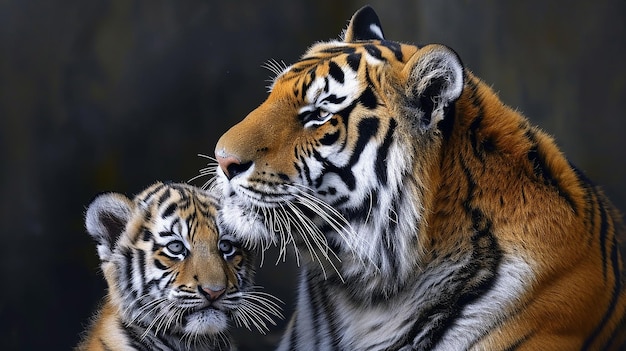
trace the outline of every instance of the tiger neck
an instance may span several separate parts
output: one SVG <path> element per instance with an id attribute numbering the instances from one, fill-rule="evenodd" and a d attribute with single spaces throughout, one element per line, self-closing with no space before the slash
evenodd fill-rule
<path id="1" fill-rule="evenodd" d="M 379 165 L 381 169 L 388 169 L 384 184 L 370 190 L 368 196 L 361 201 L 362 205 L 355 210 L 347 210 L 343 212 L 355 234 L 351 243 L 346 244 L 344 240 L 334 240 L 335 246 L 331 245 L 339 259 L 335 261 L 312 262 L 308 265 L 310 278 L 317 277 L 320 282 L 335 284 L 340 288 L 345 287 L 350 290 L 359 285 L 359 290 L 348 293 L 358 300 L 362 298 L 371 301 L 379 299 L 385 300 L 401 291 L 416 278 L 415 272 L 423 268 L 423 247 L 419 233 L 426 229 L 423 219 L 424 201 L 430 201 L 432 184 L 434 177 L 417 177 L 416 174 L 434 174 L 430 169 L 440 163 L 437 157 L 416 157 L 407 159 L 405 155 L 417 155 L 422 146 L 411 145 L 408 141 L 414 137 L 398 134 L 393 136 L 394 140 L 388 156 L 384 161 L 396 166 Z M 438 141 L 432 138 L 429 143 Z"/>

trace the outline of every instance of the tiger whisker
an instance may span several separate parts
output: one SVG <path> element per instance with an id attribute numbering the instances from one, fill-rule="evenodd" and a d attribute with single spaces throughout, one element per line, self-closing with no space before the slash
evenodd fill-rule
<path id="1" fill-rule="evenodd" d="M 369 191 L 369 203 L 368 210 L 365 220 L 366 225 L 369 221 L 371 214 L 373 210 L 373 196 L 371 188 Z"/>
<path id="2" fill-rule="evenodd" d="M 235 316 L 236 322 L 240 322 L 242 326 L 246 327 L 247 329 L 251 330 L 251 326 L 254 326 L 260 333 L 265 334 L 269 329 L 263 318 L 266 318 L 262 315 L 264 314 L 260 314 L 254 309 L 254 305 L 247 304 L 246 302 L 242 302 Z M 275 325 L 275 324 L 271 318 L 267 317 L 270 322 Z"/>
<path id="3" fill-rule="evenodd" d="M 132 311 L 134 316 L 127 324 L 133 324 L 137 320 L 145 316 L 149 316 L 153 311 L 159 308 L 159 305 L 167 300 L 164 298 L 160 298 L 151 301 L 140 307 L 136 310 Z M 148 292 L 134 300 L 127 308 L 124 314 L 127 315 L 128 310 L 134 310 L 135 304 L 139 304 L 143 299 L 150 296 Z"/>
<path id="4" fill-rule="evenodd" d="M 318 262 L 322 262 L 321 261 L 316 251 L 314 250 L 312 245 L 306 232 L 306 231 L 300 233 L 301 235 L 302 240 L 309 251 L 315 258 L 317 258 Z M 283 208 L 281 203 L 280 207 L 282 210 L 282 214 L 284 215 L 284 219 L 285 227 L 288 227 L 286 228 L 290 230 L 292 222 L 295 225 L 299 222 L 295 221 L 290 220 L 289 213 Z M 291 235 L 291 238 L 293 242 L 294 247 L 297 247 L 296 242 Z M 291 231 L 288 232 L 291 233 Z"/>
<path id="5" fill-rule="evenodd" d="M 287 64 L 283 61 L 278 62 L 278 61 L 274 59 L 270 59 L 260 66 L 268 70 L 274 75 L 266 80 L 270 84 L 266 86 L 268 92 L 271 91 L 272 86 L 277 77 L 281 75 L 287 68 Z"/>
<path id="6" fill-rule="evenodd" d="M 300 263 L 300 253 L 291 231 L 291 226 L 290 221 L 281 215 L 281 213 L 284 212 L 284 208 L 281 208 L 282 212 L 280 211 L 276 208 L 272 208 L 270 212 L 269 210 L 270 216 L 265 217 L 273 224 L 272 226 L 273 230 L 279 234 L 279 254 L 276 263 L 277 264 L 282 258 L 283 262 L 286 260 L 287 246 L 291 243 L 293 244 L 296 262 L 299 267 Z"/>
<path id="7" fill-rule="evenodd" d="M 196 155 L 199 157 L 200 157 L 208 159 L 212 161 L 217 162 L 217 159 L 211 156 L 204 154 L 200 153 Z"/>
<path id="8" fill-rule="evenodd" d="M 358 254 L 358 247 L 365 246 L 364 240 L 352 227 L 345 217 L 334 208 L 327 203 L 314 196 L 307 191 L 299 191 L 292 195 L 297 198 L 299 203 L 313 211 L 323 220 L 330 225 L 333 230 L 339 235 L 360 262 L 365 266 L 364 257 Z M 310 191 L 308 187 L 300 184 L 295 184 L 289 187 L 300 188 Z M 372 257 L 365 257 L 370 264 L 374 264 Z"/>
<path id="9" fill-rule="evenodd" d="M 305 244 L 309 250 L 314 256 L 320 264 L 325 278 L 327 277 L 323 263 L 317 252 L 321 252 L 323 256 L 343 282 L 343 278 L 340 273 L 329 254 L 329 251 L 335 259 L 339 261 L 340 260 L 336 253 L 329 249 L 328 243 L 326 238 L 320 230 L 314 225 L 310 219 L 303 215 L 301 211 L 296 206 L 291 203 L 287 203 L 291 211 L 287 214 L 293 219 L 292 222 L 297 225 Z M 314 249 L 309 241 L 308 235 L 310 236 L 318 250 Z"/>
<path id="10" fill-rule="evenodd" d="M 312 210 L 328 223 L 332 226 L 333 230 L 340 234 L 347 244 L 351 243 L 353 239 L 359 239 L 359 236 L 345 217 L 337 210 L 325 202 L 309 193 L 310 189 L 304 185 L 298 184 L 289 185 L 289 187 L 297 191 L 293 194 L 300 200 L 308 200 L 304 205 Z M 348 237 L 344 236 L 345 233 Z"/>
<path id="11" fill-rule="evenodd" d="M 275 296 L 265 292 L 259 291 L 248 291 L 243 294 L 243 298 L 250 301 L 254 301 L 259 304 L 266 308 L 268 312 L 280 318 L 284 318 L 280 304 L 284 304 L 284 302 Z"/>
<path id="12" fill-rule="evenodd" d="M 152 327 L 156 327 L 154 333 L 158 335 L 160 330 L 161 330 L 164 322 L 173 306 L 174 306 L 174 302 L 170 301 L 167 305 L 163 306 L 163 307 L 159 312 L 144 334 L 145 335 Z"/>
<path id="13" fill-rule="evenodd" d="M 269 330 L 268 326 L 266 322 L 277 325 L 272 317 L 283 318 L 282 309 L 279 304 L 283 304 L 283 301 L 272 295 L 261 291 L 253 291 L 241 292 L 241 299 L 239 307 L 234 313 L 233 316 L 237 325 L 245 327 L 250 330 L 253 326 L 260 332 L 264 334 Z"/>

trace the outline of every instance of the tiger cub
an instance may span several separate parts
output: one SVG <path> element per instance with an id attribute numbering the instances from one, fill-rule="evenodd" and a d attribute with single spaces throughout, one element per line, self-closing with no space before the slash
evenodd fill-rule
<path id="1" fill-rule="evenodd" d="M 550 136 L 532 125 L 523 115 L 503 104 L 495 92 L 464 66 L 456 52 L 442 45 L 418 46 L 387 40 L 375 10 L 366 6 L 354 14 L 340 40 L 314 43 L 294 64 L 283 68 L 274 61 L 267 66 L 275 72 L 267 99 L 219 139 L 214 152 L 219 166 L 213 186 L 223 192 L 221 217 L 242 242 L 296 246 L 295 253 L 302 254 L 296 309 L 278 350 L 626 350 L 626 270 L 619 246 L 624 233 L 620 215 L 601 191 L 565 158 Z"/>
<path id="2" fill-rule="evenodd" d="M 102 269 L 108 285 L 108 294 L 77 350 L 234 350 L 235 346 L 227 332 L 231 321 L 248 327 L 253 324 L 263 333 L 267 322 L 274 323 L 271 317 L 282 317 L 277 299 L 268 294 L 252 290 L 254 253 L 244 249 L 226 233 L 221 233 L 217 222 L 218 200 L 202 190 L 186 184 L 166 184 L 158 182 L 146 189 L 132 200 L 119 193 L 108 193 L 98 196 L 88 207 L 85 220 L 88 233 L 95 239 Z"/>

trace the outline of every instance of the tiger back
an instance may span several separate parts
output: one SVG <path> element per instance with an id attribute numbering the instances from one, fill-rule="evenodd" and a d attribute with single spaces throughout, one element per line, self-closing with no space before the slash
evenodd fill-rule
<path id="1" fill-rule="evenodd" d="M 300 273 L 298 305 L 280 345 L 279 350 L 337 349 L 434 350 L 615 350 L 626 348 L 626 293 L 619 237 L 625 236 L 620 215 L 600 189 L 569 163 L 550 136 L 530 124 L 524 116 L 503 104 L 493 90 L 467 70 L 456 53 L 443 45 L 416 46 L 386 40 L 376 13 L 368 6 L 355 13 L 341 39 L 314 44 L 296 63 L 285 67 L 272 66 L 276 73 L 267 100 L 221 137 L 214 152 L 219 163 L 216 185 L 224 194 L 222 215 L 224 222 L 243 241 L 297 246 L 295 252 L 308 252 Z"/>
<path id="2" fill-rule="evenodd" d="M 119 193 L 106 193 L 99 196 L 89 205 L 86 215 L 87 232 L 96 240 L 101 267 L 108 285 L 108 292 L 77 350 L 234 350 L 235 346 L 228 333 L 229 327 L 235 323 L 250 326 L 257 326 L 261 332 L 266 329 L 266 322 L 273 323 L 269 316 L 280 316 L 280 309 L 276 299 L 267 294 L 252 290 L 255 253 L 244 249 L 228 234 L 221 231 L 217 221 L 219 206 L 218 200 L 203 190 L 184 184 L 159 182 L 147 188 L 132 200 Z"/>

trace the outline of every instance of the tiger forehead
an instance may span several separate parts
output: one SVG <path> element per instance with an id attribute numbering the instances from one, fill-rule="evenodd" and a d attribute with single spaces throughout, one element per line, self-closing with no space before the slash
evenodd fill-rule
<path id="1" fill-rule="evenodd" d="M 138 196 L 137 200 L 146 206 L 152 220 L 148 222 L 158 226 L 152 229 L 161 231 L 166 230 L 187 239 L 191 243 L 197 240 L 215 239 L 216 242 L 219 234 L 216 219 L 219 206 L 218 200 L 209 195 L 187 186 L 159 184 L 148 189 Z"/>
<path id="2" fill-rule="evenodd" d="M 377 41 L 372 41 L 352 43 L 336 42 L 324 43 L 320 43 L 313 46 L 304 54 L 300 60 L 291 66 L 285 77 L 286 78 L 306 71 L 310 73 L 311 69 L 315 69 L 317 74 L 327 74 L 331 73 L 332 63 L 340 65 L 342 67 L 348 66 L 357 72 L 361 66 L 361 62 L 364 60 L 371 65 L 382 64 L 392 62 L 397 62 L 404 63 L 419 49 L 415 46 L 388 41 L 375 40 Z"/>
<path id="3" fill-rule="evenodd" d="M 309 49 L 299 61 L 286 68 L 282 73 L 278 75 L 270 88 L 270 92 L 276 92 L 275 96 L 289 97 L 297 99 L 292 102 L 297 109 L 302 102 L 313 103 L 320 92 L 307 95 L 310 90 L 312 82 L 322 79 L 325 83 L 313 90 L 329 88 L 328 83 L 330 78 L 346 89 L 357 89 L 351 92 L 357 94 L 366 84 L 375 84 L 379 77 L 380 70 L 389 66 L 394 67 L 403 66 L 419 48 L 415 46 L 382 40 L 376 40 L 352 43 L 348 43 L 336 41 L 316 44 Z M 313 95 L 313 100 L 309 101 Z"/>

